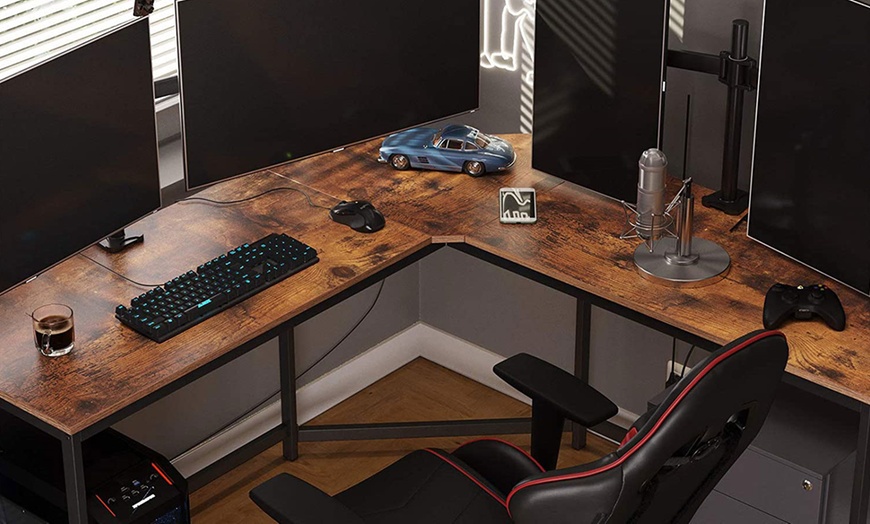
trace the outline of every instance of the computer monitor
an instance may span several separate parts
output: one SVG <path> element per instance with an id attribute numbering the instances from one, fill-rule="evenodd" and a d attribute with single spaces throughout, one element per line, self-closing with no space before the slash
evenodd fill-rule
<path id="1" fill-rule="evenodd" d="M 0 82 L 0 265 L 0 293 L 87 247 L 160 207 L 156 129 L 148 20 L 139 20 L 125 25 L 101 37 Z"/>
<path id="2" fill-rule="evenodd" d="M 663 89 L 667 43 L 668 0 L 537 0 L 535 46 L 534 118 L 532 162 L 533 167 L 615 199 L 635 202 L 637 193 L 638 161 L 642 153 L 649 148 L 661 148 Z"/>
<path id="3" fill-rule="evenodd" d="M 445 0 L 435 3 L 413 0 L 383 0 L 376 2 L 331 0 L 182 0 L 177 3 L 177 18 L 186 182 L 189 189 L 334 149 L 399 130 L 466 112 L 478 108 L 480 15 L 478 3 L 465 0 Z"/>
<path id="4" fill-rule="evenodd" d="M 765 4 L 748 231 L 750 237 L 866 294 L 870 294 L 870 169 L 870 57 L 870 5 L 850 0 L 767 0 Z"/>

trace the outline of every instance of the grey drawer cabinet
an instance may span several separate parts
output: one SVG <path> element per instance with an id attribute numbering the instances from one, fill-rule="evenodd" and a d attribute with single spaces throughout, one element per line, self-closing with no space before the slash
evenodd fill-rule
<path id="1" fill-rule="evenodd" d="M 693 520 L 693 524 L 735 523 L 744 524 L 760 524 L 786 522 L 790 524 L 834 524 L 847 523 L 857 438 L 857 413 L 783 383 L 770 414 L 758 436 L 727 473 L 701 507 Z M 658 394 L 649 404 L 656 405 L 665 397 Z"/>
<path id="2" fill-rule="evenodd" d="M 734 501 L 738 501 L 758 511 L 760 515 L 769 516 L 791 524 L 844 523 L 848 521 L 848 497 L 851 490 L 851 472 L 854 467 L 854 453 L 848 456 L 825 473 L 811 471 L 757 447 L 750 447 L 739 459 L 715 488 L 715 493 Z M 709 496 L 703 506 L 718 506 L 722 503 Z M 757 521 L 733 518 L 722 522 L 744 523 Z M 710 507 L 720 514 L 729 514 L 728 508 Z M 845 494 L 845 504 L 840 505 L 833 503 Z M 696 518 L 693 523 L 708 522 Z M 768 522 L 759 516 L 758 522 Z"/>
<path id="3" fill-rule="evenodd" d="M 767 514 L 755 508 L 714 490 L 708 497 L 693 519 L 692 524 L 785 524 L 788 522 Z"/>

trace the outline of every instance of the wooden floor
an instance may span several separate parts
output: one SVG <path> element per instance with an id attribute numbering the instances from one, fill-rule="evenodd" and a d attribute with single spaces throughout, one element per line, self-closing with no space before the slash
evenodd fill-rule
<path id="1" fill-rule="evenodd" d="M 377 472 L 411 451 L 425 447 L 433 447 L 452 450 L 469 437 L 438 438 L 308 443 L 301 443 L 299 460 L 290 463 L 282 458 L 280 445 L 275 446 L 191 495 L 193 524 L 274 523 L 249 500 L 248 491 L 278 473 L 287 472 L 302 478 L 330 494 L 339 492 Z M 326 424 L 509 417 L 530 416 L 529 406 L 426 360 L 417 359 L 314 419 L 309 424 Z M 571 450 L 567 433 L 560 456 L 559 467 L 586 463 L 613 451 L 617 447 L 609 442 L 591 435 L 587 447 L 579 451 Z M 501 436 L 528 450 L 529 436 Z"/>

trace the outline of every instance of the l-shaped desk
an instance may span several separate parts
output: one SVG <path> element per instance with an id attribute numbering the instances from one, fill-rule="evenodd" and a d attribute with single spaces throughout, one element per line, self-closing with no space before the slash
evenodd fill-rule
<path id="1" fill-rule="evenodd" d="M 363 438 L 377 436 L 467 434 L 517 431 L 528 426 L 523 420 L 301 428 L 296 425 L 293 326 L 444 246 L 450 246 L 577 297 L 578 303 L 575 374 L 587 378 L 591 305 L 602 307 L 709 350 L 760 327 L 764 292 L 775 282 L 804 283 L 824 282 L 837 292 L 847 313 L 847 330 L 835 333 L 819 321 L 791 323 L 784 327 L 791 351 L 787 369 L 789 382 L 860 412 L 856 463 L 850 522 L 866 524 L 870 496 L 870 300 L 748 239 L 743 230 L 729 232 L 736 219 L 698 206 L 695 213 L 695 235 L 716 241 L 730 253 L 733 265 L 726 279 L 708 287 L 687 289 L 665 287 L 643 279 L 634 268 L 632 255 L 637 243 L 619 240 L 625 219 L 620 204 L 531 168 L 530 135 L 508 135 L 518 154 L 517 164 L 508 172 L 476 178 L 461 174 L 396 170 L 376 162 L 379 140 L 234 179 L 203 191 L 200 196 L 223 201 L 249 197 L 277 187 L 294 187 L 306 193 L 317 205 L 330 207 L 342 199 L 369 199 L 386 215 L 387 227 L 373 235 L 360 234 L 329 220 L 324 210 L 310 207 L 302 193 L 280 190 L 235 206 L 216 206 L 195 201 L 175 203 L 139 221 L 133 229 L 146 235 L 146 244 L 112 256 L 92 247 L 84 253 L 136 282 L 161 283 L 236 246 L 274 232 L 285 232 L 317 248 L 322 261 L 159 345 L 122 326 L 113 316 L 113 309 L 144 290 L 77 255 L 0 297 L 0 407 L 59 439 L 62 448 L 69 523 L 87 523 L 81 441 L 271 339 L 278 337 L 282 388 L 282 424 L 198 476 L 195 487 L 275 443 L 283 441 L 285 457 L 294 459 L 299 439 Z M 71 305 L 76 315 L 76 350 L 66 358 L 43 358 L 33 346 L 31 324 L 25 315 L 39 305 L 55 301 Z M 497 220 L 499 187 L 534 187 L 537 191 L 539 220 L 533 225 L 504 225 Z M 575 430 L 575 444 L 582 444 L 583 434 Z"/>

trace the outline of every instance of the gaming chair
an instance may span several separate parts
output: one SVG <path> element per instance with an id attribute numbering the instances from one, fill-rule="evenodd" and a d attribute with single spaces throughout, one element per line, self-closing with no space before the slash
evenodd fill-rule
<path id="1" fill-rule="evenodd" d="M 711 490 L 758 433 L 770 409 L 788 358 L 788 349 L 784 335 L 773 331 L 758 331 L 746 335 L 712 353 L 673 387 L 663 404 L 636 420 L 617 451 L 589 464 L 554 471 L 565 419 L 591 427 L 617 414 L 617 407 L 601 394 L 569 373 L 527 354 L 519 354 L 495 365 L 494 372 L 533 400 L 532 456 L 514 445 L 495 439 L 480 439 L 464 444 L 451 453 L 436 449 L 417 450 L 364 481 L 333 497 L 288 474 L 280 474 L 251 491 L 252 500 L 281 524 L 519 524 L 688 523 Z"/>

